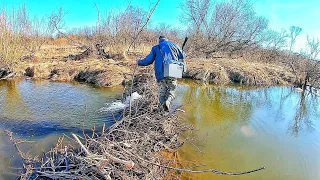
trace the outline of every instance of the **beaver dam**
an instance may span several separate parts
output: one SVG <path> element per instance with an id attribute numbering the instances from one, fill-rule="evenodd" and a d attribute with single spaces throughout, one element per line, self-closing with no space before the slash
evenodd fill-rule
<path id="1" fill-rule="evenodd" d="M 19 147 L 23 143 L 28 143 L 25 141 L 14 137 L 13 133 L 6 131 L 23 159 L 23 171 L 20 179 L 129 179 L 178 179 L 182 177 L 183 172 L 196 173 L 212 173 L 228 175 L 242 175 L 265 169 L 264 167 L 243 172 L 226 172 L 210 168 L 203 165 L 189 167 L 185 166 L 176 158 L 168 158 L 171 157 L 177 157 L 176 154 L 179 148 L 183 146 L 185 138 L 181 138 L 182 132 L 195 130 L 192 126 L 180 120 L 178 110 L 168 114 L 158 107 L 156 89 L 155 83 L 151 83 L 148 79 L 153 79 L 149 73 L 136 76 L 133 84 L 124 89 L 124 95 L 132 94 L 132 92 L 136 92 L 140 94 L 142 98 L 132 101 L 130 107 L 124 109 L 116 119 L 114 124 L 108 128 L 104 125 L 101 129 L 97 128 L 93 128 L 91 133 L 75 134 L 71 136 L 63 135 L 58 141 L 55 147 L 39 156 L 33 157 L 30 154 L 22 152 Z"/>

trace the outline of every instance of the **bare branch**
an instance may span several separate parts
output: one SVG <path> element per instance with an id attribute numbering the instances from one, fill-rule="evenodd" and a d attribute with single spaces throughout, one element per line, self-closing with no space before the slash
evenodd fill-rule
<path id="1" fill-rule="evenodd" d="M 135 36 L 134 36 L 133 40 L 129 46 L 127 52 L 128 53 L 131 47 L 135 42 L 139 35 L 143 30 L 146 25 L 147 25 L 150 20 L 152 15 L 160 1 L 161 0 L 157 0 L 156 4 L 155 4 L 149 13 L 149 14 L 146 21 L 142 26 Z"/>

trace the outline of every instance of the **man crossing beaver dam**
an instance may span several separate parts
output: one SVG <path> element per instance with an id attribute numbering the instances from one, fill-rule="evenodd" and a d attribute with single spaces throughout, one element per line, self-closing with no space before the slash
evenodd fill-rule
<path id="1" fill-rule="evenodd" d="M 154 66 L 155 74 L 158 84 L 159 99 L 160 103 L 166 111 L 169 111 L 172 100 L 175 98 L 175 93 L 177 85 L 177 78 L 182 78 L 182 73 L 186 71 L 186 67 L 184 62 L 185 56 L 183 51 L 183 47 L 181 48 L 176 44 L 171 42 L 164 36 L 160 36 L 158 45 L 152 47 L 150 54 L 143 59 L 138 61 L 138 66 L 148 66 L 154 62 Z M 183 45 L 184 46 L 186 42 L 187 37 Z"/>

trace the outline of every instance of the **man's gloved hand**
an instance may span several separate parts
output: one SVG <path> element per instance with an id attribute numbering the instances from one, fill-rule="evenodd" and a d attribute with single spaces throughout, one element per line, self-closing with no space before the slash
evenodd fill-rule
<path id="1" fill-rule="evenodd" d="M 139 63 L 139 62 L 142 58 L 142 56 L 139 56 L 136 62 L 137 66 Z"/>

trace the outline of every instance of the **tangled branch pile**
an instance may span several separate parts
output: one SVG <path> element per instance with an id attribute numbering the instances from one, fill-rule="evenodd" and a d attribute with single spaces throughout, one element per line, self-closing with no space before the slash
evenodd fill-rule
<path id="1" fill-rule="evenodd" d="M 176 167 L 181 167 L 176 159 L 168 159 L 168 153 L 176 153 L 178 149 L 185 143 L 178 138 L 184 131 L 193 129 L 190 125 L 183 124 L 178 118 L 175 112 L 171 113 L 164 112 L 157 105 L 155 90 L 155 83 L 150 83 L 151 74 L 141 74 L 135 77 L 134 82 L 130 87 L 126 89 L 124 94 L 130 93 L 134 91 L 141 93 L 142 97 L 132 103 L 130 109 L 124 109 L 121 120 L 116 120 L 114 124 L 107 130 L 104 126 L 101 132 L 94 131 L 91 135 L 86 134 L 82 137 L 75 134 L 71 134 L 76 143 L 76 148 L 72 146 L 70 142 L 68 144 L 64 143 L 63 138 L 69 136 L 64 136 L 60 138 L 56 146 L 46 153 L 44 153 L 42 158 L 32 158 L 19 150 L 18 145 L 21 141 L 13 138 L 12 134 L 9 133 L 10 138 L 15 144 L 20 154 L 24 159 L 24 167 L 25 171 L 21 178 L 24 179 L 165 179 L 163 178 L 176 179 L 180 177 L 174 172 L 178 171 L 199 173 L 202 172 L 212 172 L 217 174 L 234 175 L 239 175 L 246 174 L 258 171 L 264 168 L 241 173 L 228 173 L 213 169 L 203 170 L 185 169 Z"/>
<path id="2" fill-rule="evenodd" d="M 127 91 L 135 90 L 142 94 L 142 98 L 134 102 L 130 114 L 129 110 L 124 110 L 123 117 L 106 130 L 104 126 L 101 132 L 93 132 L 92 135 L 85 135 L 81 137 L 72 133 L 73 138 L 78 142 L 79 148 L 75 148 L 69 144 L 65 145 L 61 140 L 56 146 L 48 152 L 40 159 L 25 158 L 25 167 L 26 171 L 22 178 L 29 179 L 43 178 L 54 179 L 76 179 L 81 177 L 81 179 L 147 179 L 154 177 L 157 179 L 167 177 L 168 170 L 162 166 L 170 166 L 170 161 L 166 159 L 162 153 L 164 151 L 175 152 L 183 143 L 177 139 L 183 131 L 192 128 L 181 123 L 177 120 L 177 116 L 173 113 L 159 113 L 155 99 L 154 90 L 155 86 L 147 82 L 148 75 L 141 75 L 139 85 L 132 88 L 128 88 Z"/>

